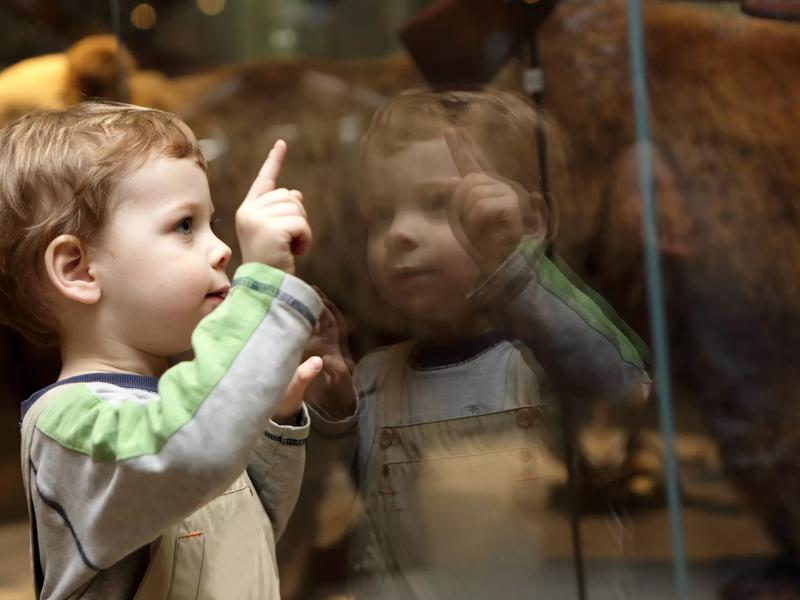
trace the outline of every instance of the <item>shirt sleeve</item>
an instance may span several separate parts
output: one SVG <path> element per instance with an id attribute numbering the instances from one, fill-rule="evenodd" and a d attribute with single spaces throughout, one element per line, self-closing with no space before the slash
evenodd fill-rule
<path id="1" fill-rule="evenodd" d="M 296 425 L 280 425 L 270 420 L 266 424 L 263 434 L 258 437 L 247 470 L 262 503 L 272 523 L 276 539 L 280 538 L 295 507 L 299 495 L 305 467 L 306 445 L 310 427 L 308 409 L 303 405 Z"/>
<path id="2" fill-rule="evenodd" d="M 495 324 L 507 337 L 521 340 L 532 352 L 545 371 L 554 390 L 573 399 L 591 400 L 601 398 L 621 402 L 639 400 L 650 379 L 647 370 L 649 354 L 644 344 L 603 299 L 578 279 L 558 257 L 548 258 L 541 246 L 530 240 L 523 240 L 517 250 L 471 294 L 469 301 L 478 308 L 487 312 Z"/>
<path id="3" fill-rule="evenodd" d="M 68 528 L 87 567 L 98 570 L 106 568 L 159 536 L 167 527 L 201 507 L 227 487 L 245 468 L 299 361 L 306 340 L 322 307 L 316 293 L 301 280 L 264 265 L 251 263 L 238 268 L 228 298 L 197 326 L 192 337 L 195 359 L 177 364 L 165 372 L 159 381 L 158 394 L 149 399 L 119 387 L 111 396 L 87 383 L 70 386 L 49 402 L 36 423 L 30 456 L 33 478 L 32 493 L 38 518 L 45 514 Z"/>

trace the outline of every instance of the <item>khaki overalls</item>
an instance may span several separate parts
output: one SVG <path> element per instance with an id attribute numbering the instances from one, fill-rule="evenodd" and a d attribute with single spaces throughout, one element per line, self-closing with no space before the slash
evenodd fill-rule
<path id="1" fill-rule="evenodd" d="M 548 481 L 554 473 L 552 457 L 542 444 L 543 413 L 537 376 L 520 351 L 516 363 L 509 367 L 506 406 L 514 407 L 499 412 L 410 425 L 402 373 L 413 344 L 402 344 L 389 350 L 390 355 L 377 388 L 376 431 L 362 484 L 366 510 L 365 522 L 357 529 L 352 563 L 356 578 L 354 588 L 359 598 L 485 598 L 485 592 L 468 582 L 486 583 L 499 574 L 516 573 L 517 579 L 508 586 L 524 596 L 524 579 L 532 577 L 541 561 L 541 544 L 537 531 L 547 500 Z"/>
<path id="2" fill-rule="evenodd" d="M 248 476 L 245 471 L 219 496 L 168 530 L 151 544 L 151 561 L 133 600 L 264 600 L 280 598 L 274 536 L 271 523 Z M 29 459 L 35 423 L 48 401 L 61 390 L 57 389 L 43 395 L 28 411 L 22 424 L 22 473 L 31 516 L 32 503 L 29 480 Z M 31 528 L 31 563 L 33 567 L 37 545 Z"/>

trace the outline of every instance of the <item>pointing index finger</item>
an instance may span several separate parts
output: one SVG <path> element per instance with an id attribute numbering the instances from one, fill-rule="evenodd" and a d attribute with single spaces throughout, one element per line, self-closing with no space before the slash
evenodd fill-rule
<path id="1" fill-rule="evenodd" d="M 459 131 L 454 128 L 449 128 L 444 133 L 446 142 L 461 177 L 465 177 L 472 173 L 491 172 L 492 168 L 490 163 L 485 157 L 469 135 L 464 131 Z"/>
<path id="2" fill-rule="evenodd" d="M 275 189 L 277 178 L 287 151 L 287 146 L 285 141 L 280 139 L 275 142 L 252 185 L 245 199 L 246 200 L 260 196 L 265 193 Z"/>

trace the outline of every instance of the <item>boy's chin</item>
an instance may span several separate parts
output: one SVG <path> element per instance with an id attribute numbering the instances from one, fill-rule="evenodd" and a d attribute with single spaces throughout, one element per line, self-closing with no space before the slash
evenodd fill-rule
<path id="1" fill-rule="evenodd" d="M 453 319 L 453 313 L 452 309 L 449 310 L 445 307 L 429 302 L 406 302 L 394 304 L 405 316 L 416 322 L 427 323 L 435 323 L 446 322 Z"/>
<path id="2" fill-rule="evenodd" d="M 442 306 L 441 304 L 423 303 L 401 306 L 397 307 L 411 320 L 416 323 L 425 327 L 433 327 L 437 328 L 458 323 L 463 323 L 469 321 L 472 314 L 465 306 Z"/>
<path id="3" fill-rule="evenodd" d="M 192 353 L 191 336 L 187 336 L 174 339 L 164 345 L 158 354 L 164 356 L 172 363 L 193 358 Z"/>
<path id="4" fill-rule="evenodd" d="M 191 347 L 187 347 L 187 348 L 176 352 L 172 354 L 168 357 L 168 361 L 170 365 L 173 365 L 185 361 L 193 359 L 194 356 Z"/>

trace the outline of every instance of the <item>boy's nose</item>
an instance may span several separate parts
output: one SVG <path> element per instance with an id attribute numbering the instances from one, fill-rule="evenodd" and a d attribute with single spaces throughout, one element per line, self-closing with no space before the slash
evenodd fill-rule
<path id="1" fill-rule="evenodd" d="M 211 258 L 212 267 L 215 269 L 222 269 L 229 263 L 232 253 L 231 248 L 226 244 L 217 238 L 217 242 L 213 250 Z"/>
<path id="2" fill-rule="evenodd" d="M 386 242 L 388 250 L 399 250 L 410 249 L 418 246 L 418 241 L 420 237 L 423 223 L 422 219 L 418 218 L 413 214 L 405 213 L 399 213 L 394 218 L 387 233 Z"/>

